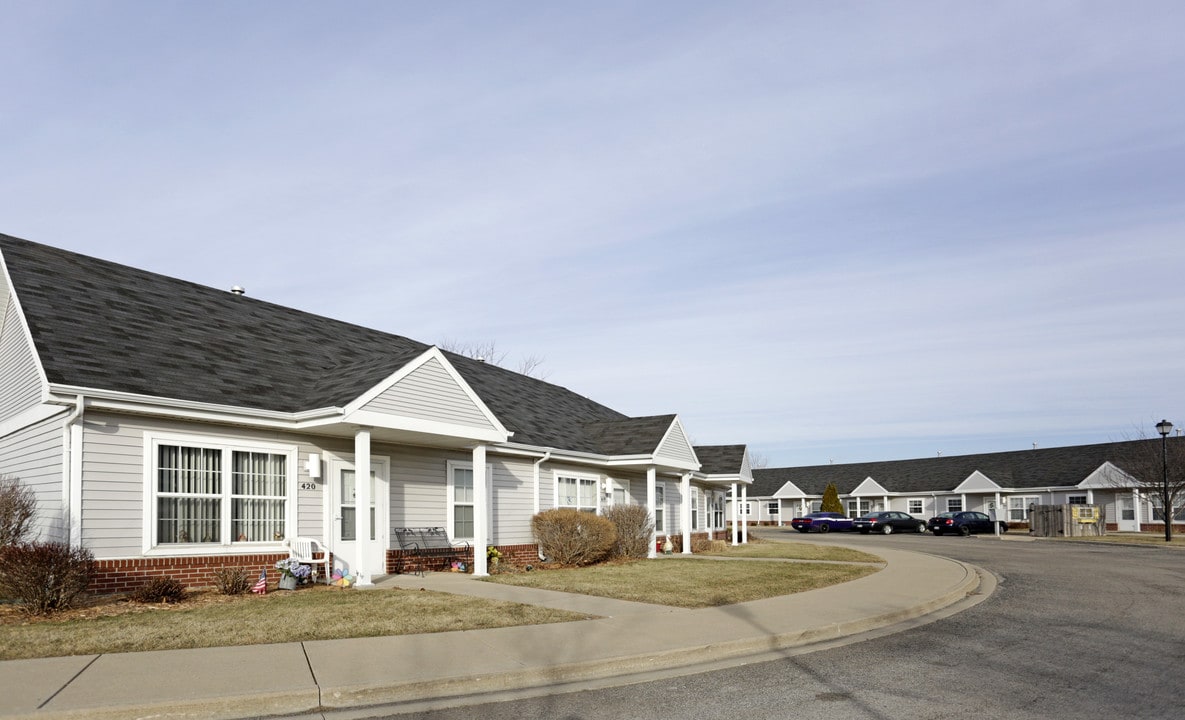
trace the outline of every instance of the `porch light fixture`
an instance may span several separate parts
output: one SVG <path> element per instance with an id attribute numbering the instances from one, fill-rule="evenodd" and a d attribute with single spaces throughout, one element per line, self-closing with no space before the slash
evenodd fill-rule
<path id="1" fill-rule="evenodd" d="M 315 480 L 321 478 L 321 462 L 320 455 L 316 453 L 310 453 L 307 462 L 307 471 L 310 478 Z"/>
<path id="2" fill-rule="evenodd" d="M 1161 490 L 1162 512 L 1162 518 L 1164 523 L 1165 541 L 1170 543 L 1172 539 L 1172 519 L 1169 501 L 1169 489 L 1167 469 L 1167 437 L 1172 430 L 1174 424 L 1163 419 L 1155 426 L 1162 439 L 1162 486 Z"/>

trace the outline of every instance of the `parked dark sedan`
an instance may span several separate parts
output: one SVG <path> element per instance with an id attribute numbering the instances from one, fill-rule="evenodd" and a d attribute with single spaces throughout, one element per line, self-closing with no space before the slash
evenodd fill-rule
<path id="1" fill-rule="evenodd" d="M 992 519 L 986 513 L 971 511 L 959 511 L 943 513 L 930 519 L 928 523 L 929 529 L 936 535 L 941 535 L 945 533 L 957 533 L 965 536 L 975 533 L 995 533 Z M 1007 532 L 1007 523 L 1003 521 L 998 521 L 1000 532 Z"/>
<path id="2" fill-rule="evenodd" d="M 886 535 L 898 531 L 923 533 L 927 531 L 927 522 L 913 517 L 906 513 L 897 511 L 878 511 L 855 519 L 852 527 L 863 535 L 875 531 Z"/>
<path id="3" fill-rule="evenodd" d="M 803 533 L 814 531 L 825 533 L 835 530 L 840 531 L 846 531 L 851 530 L 853 521 L 841 513 L 831 512 L 814 512 L 801 517 L 792 518 L 791 526 Z"/>

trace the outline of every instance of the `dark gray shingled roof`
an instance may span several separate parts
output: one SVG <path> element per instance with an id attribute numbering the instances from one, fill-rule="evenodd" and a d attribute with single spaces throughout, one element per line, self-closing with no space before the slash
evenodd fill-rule
<path id="1" fill-rule="evenodd" d="M 828 482 L 834 482 L 840 495 L 850 493 L 869 476 L 889 492 L 950 492 L 977 470 L 1002 487 L 1021 488 L 1075 486 L 1108 461 L 1122 468 L 1124 459 L 1140 452 L 1138 445 L 1161 440 L 1144 440 L 957 456 L 891 461 L 799 467 L 755 469 L 749 495 L 763 497 L 772 495 L 789 480 L 807 495 L 822 495 Z M 1185 442 L 1185 438 L 1172 438 L 1168 442 Z"/>
<path id="2" fill-rule="evenodd" d="M 0 247 L 49 383 L 246 408 L 291 412 L 347 404 L 430 347 L 425 343 L 216 289 L 0 234 Z M 568 389 L 448 352 L 447 357 L 520 444 L 602 453 L 597 428 L 590 432 L 588 424 L 624 421 L 628 417 Z"/>
<path id="3" fill-rule="evenodd" d="M 695 446 L 694 450 L 701 463 L 700 472 L 704 474 L 739 474 L 743 465 L 747 445 L 731 445 Z"/>
<path id="4" fill-rule="evenodd" d="M 654 453 L 677 417 L 674 415 L 665 415 L 615 420 L 590 423 L 585 426 L 586 433 L 596 445 L 601 453 L 607 455 L 642 455 Z"/>

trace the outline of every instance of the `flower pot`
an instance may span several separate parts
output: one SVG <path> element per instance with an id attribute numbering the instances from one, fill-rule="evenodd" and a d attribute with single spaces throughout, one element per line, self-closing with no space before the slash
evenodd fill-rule
<path id="1" fill-rule="evenodd" d="M 295 576 L 282 574 L 279 583 L 279 589 L 284 590 L 295 590 L 297 587 L 297 579 Z"/>

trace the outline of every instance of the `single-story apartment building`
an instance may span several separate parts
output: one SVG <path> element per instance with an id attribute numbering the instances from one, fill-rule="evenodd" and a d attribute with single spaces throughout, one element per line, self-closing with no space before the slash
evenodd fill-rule
<path id="1" fill-rule="evenodd" d="M 629 417 L 574 391 L 424 343 L 248 297 L 240 288 L 224 291 L 0 234 L 0 474 L 16 477 L 37 492 L 40 539 L 82 544 L 94 553 L 100 570 L 95 590 L 127 590 L 152 575 L 171 575 L 192 584 L 208 581 L 212 569 L 231 564 L 259 569 L 287 556 L 294 537 L 312 538 L 331 553 L 334 567 L 362 584 L 395 569 L 401 556 L 394 527 L 445 527 L 453 543 L 473 545 L 471 568 L 478 575 L 487 573 L 487 543 L 514 559 L 537 558 L 530 518 L 544 509 L 566 507 L 595 513 L 622 502 L 650 507 L 658 536 L 670 535 L 688 553 L 695 537 L 721 537 L 728 525 L 727 496 L 741 497 L 753 477 L 744 445 L 693 447 L 677 414 Z"/>
<path id="2" fill-rule="evenodd" d="M 1136 465 L 1161 456 L 1161 438 L 1110 443 L 892 461 L 760 469 L 752 470 L 753 482 L 739 511 L 746 524 L 787 525 L 794 516 L 819 510 L 827 484 L 834 484 L 849 516 L 853 517 L 881 510 L 902 511 L 920 519 L 955 510 L 976 510 L 1015 524 L 1027 523 L 1030 504 L 1089 504 L 1103 506 L 1108 529 L 1121 532 L 1156 531 L 1164 528 L 1158 497 L 1133 477 Z M 1174 456 L 1185 452 L 1185 438 L 1171 437 L 1166 441 Z M 1185 522 L 1185 508 L 1177 508 L 1174 526 Z"/>

